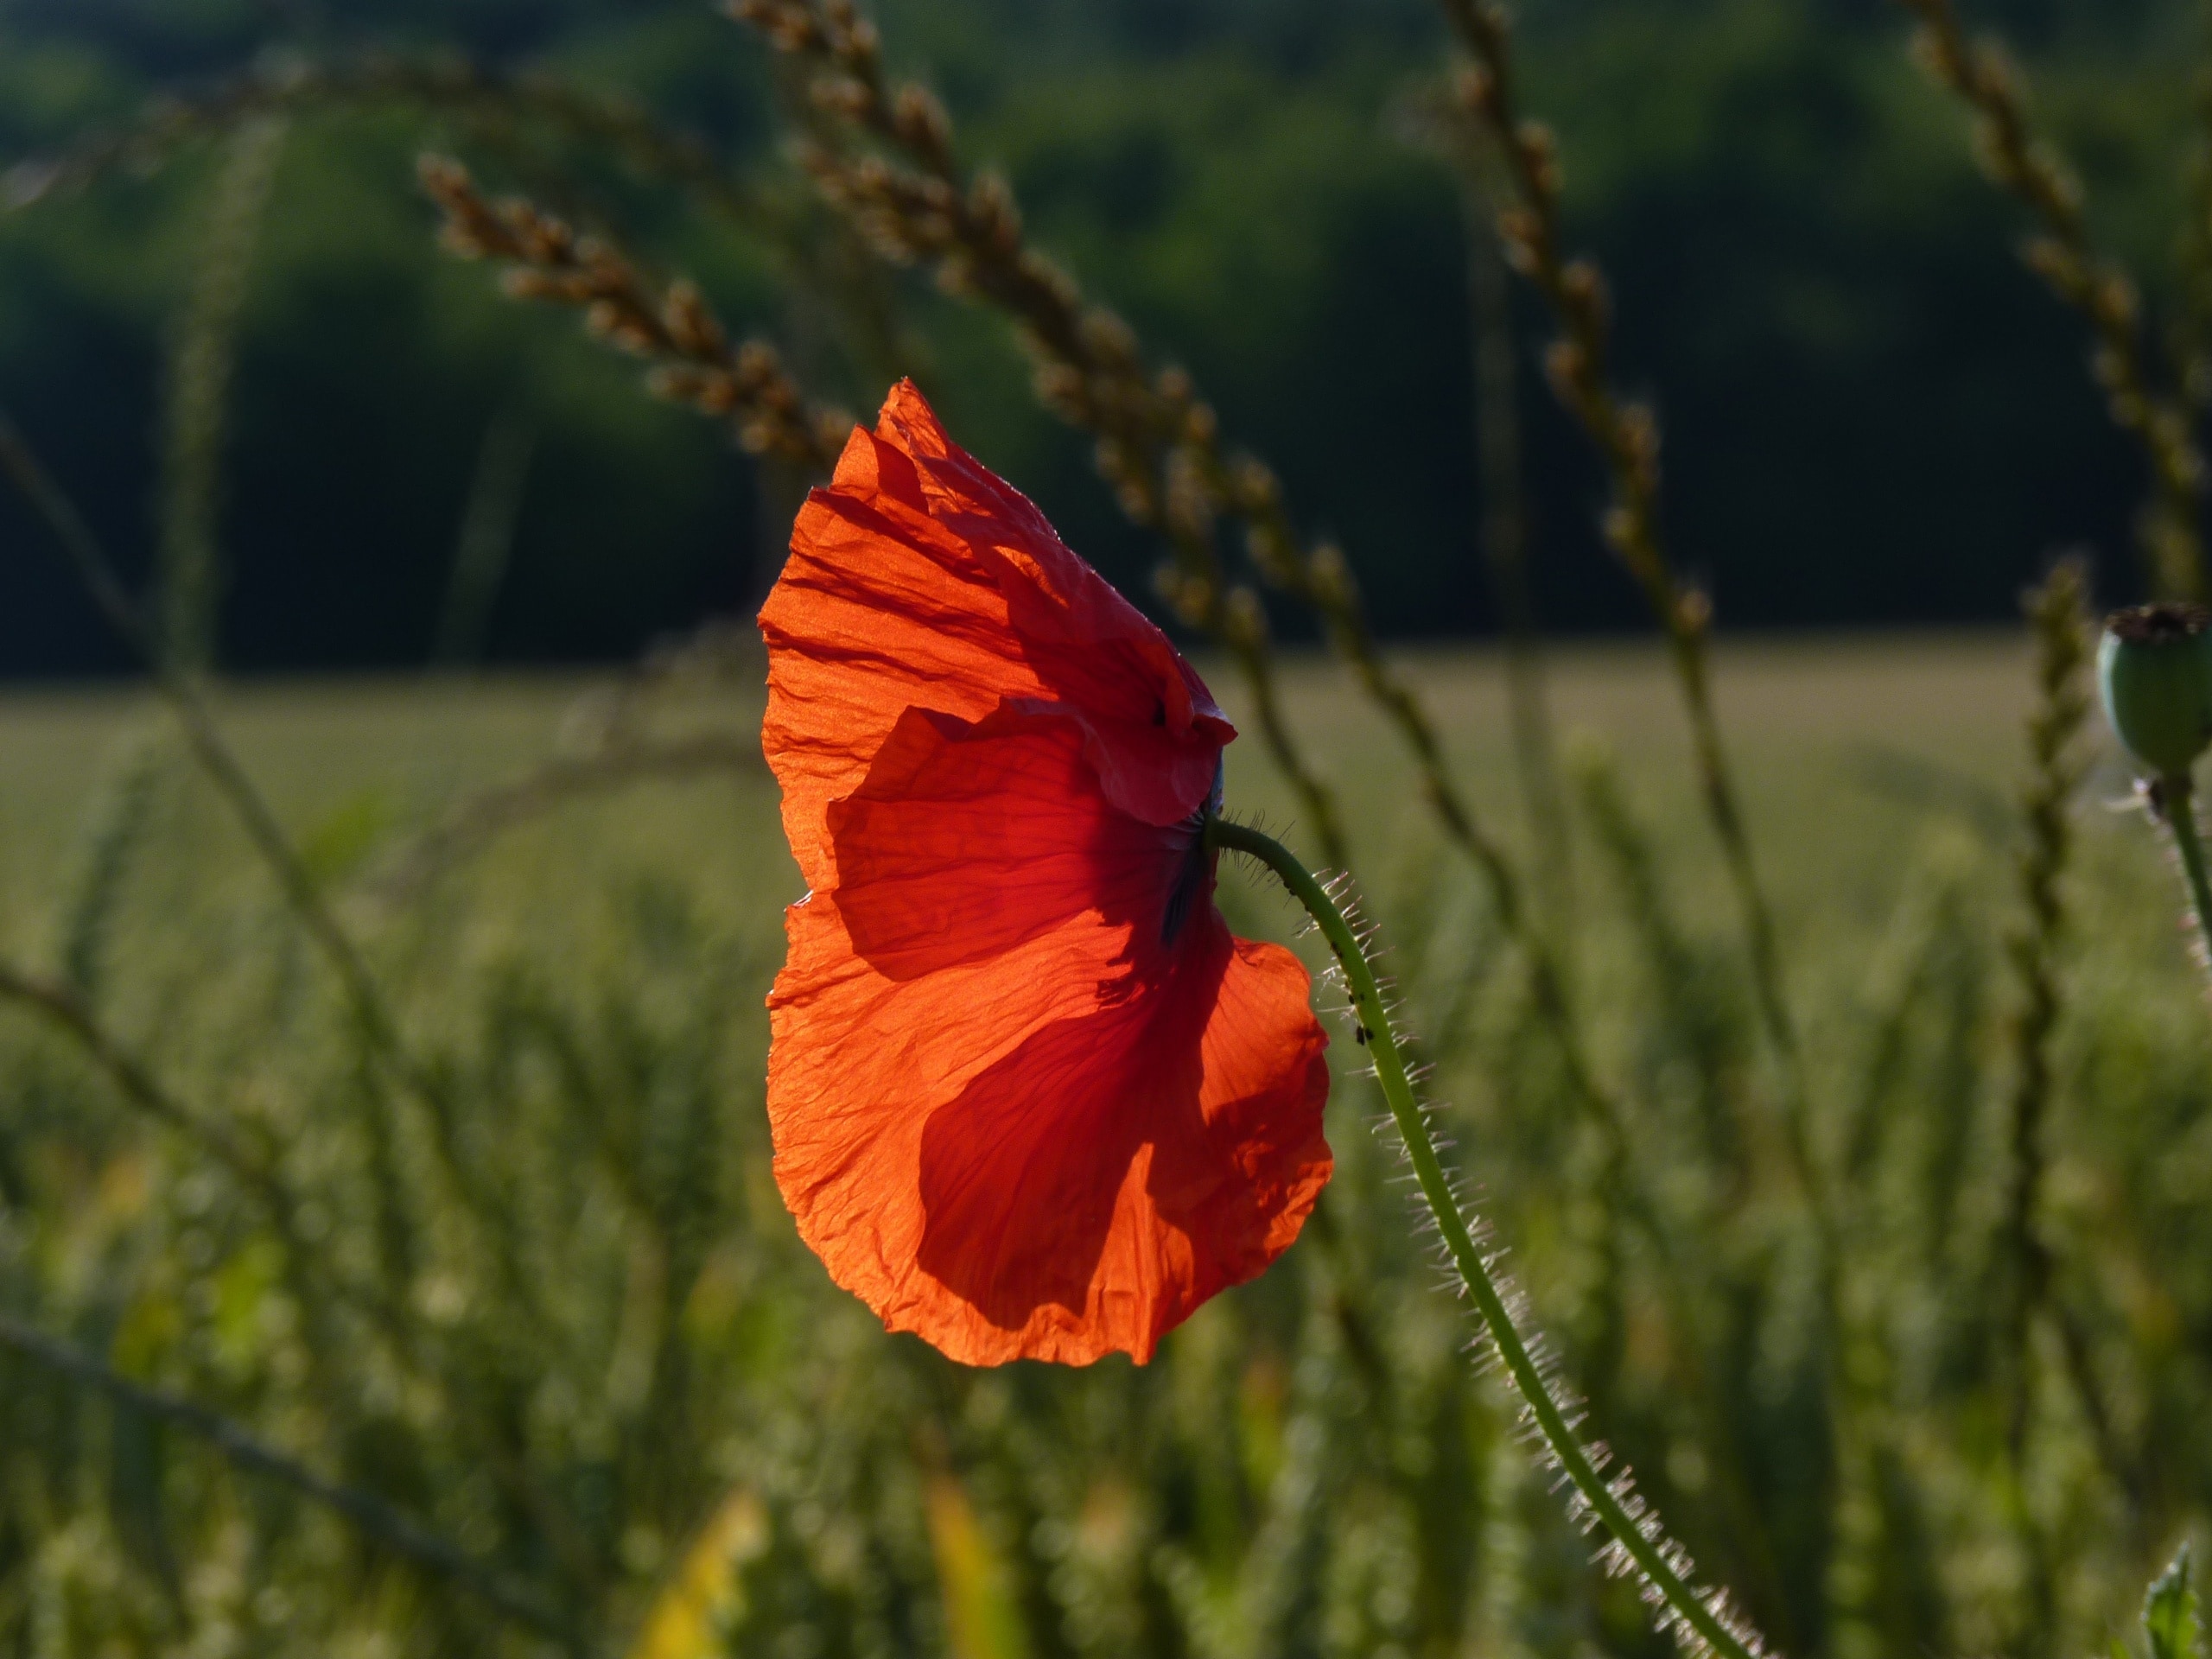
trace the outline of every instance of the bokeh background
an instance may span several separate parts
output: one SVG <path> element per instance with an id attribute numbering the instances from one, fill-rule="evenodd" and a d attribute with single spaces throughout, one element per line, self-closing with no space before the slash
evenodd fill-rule
<path id="1" fill-rule="evenodd" d="M 773 340 L 809 391 L 865 415 L 899 372 L 1141 603 L 1160 553 L 1095 475 L 1090 441 L 1041 413 L 1010 328 L 872 255 L 791 162 L 803 91 L 753 33 L 693 0 L 0 0 L 0 461 L 36 450 L 155 624 L 149 676 L 13 484 L 0 479 L 0 1656 L 752 1659 L 1655 1659 L 1672 1650 L 1630 1585 L 1599 1577 L 1414 1230 L 1349 1033 L 1332 1050 L 1335 1180 L 1298 1247 L 1173 1332 L 1151 1366 L 956 1368 L 830 1284 L 777 1196 L 763 1101 L 767 994 L 798 887 L 758 744 L 765 663 L 748 613 L 775 574 L 799 480 L 641 387 L 641 365 L 441 248 L 416 158 L 443 152 L 700 287 L 738 332 Z M 1549 320 L 1498 273 L 1441 95 L 1452 53 L 1431 0 L 885 0 L 885 60 L 944 95 L 963 162 L 1002 171 L 1037 243 L 1205 388 L 1228 440 L 1269 458 L 1303 532 L 1338 537 L 1489 859 L 1427 809 L 1433 782 L 1302 606 L 1270 597 L 1286 722 L 1338 811 L 1446 1133 L 1593 1421 L 1709 1576 L 1799 1659 L 2071 1659 L 2140 1637 L 2143 1587 L 2212 1516 L 2212 1025 L 2174 871 L 2089 703 L 2090 608 L 2135 597 L 2144 468 L 2087 373 L 2084 326 L 2020 265 L 2023 214 L 1976 169 L 1959 105 L 1908 61 L 1902 8 L 1878 0 L 1527 0 L 1516 35 L 1527 106 L 1558 134 L 1568 245 L 1601 260 L 1614 293 L 1619 383 L 1660 415 L 1666 541 L 1720 620 L 1711 684 L 1749 855 L 1718 844 L 1670 658 L 1596 528 L 1608 480 L 1543 384 Z M 2212 240 L 2206 22 L 2186 0 L 1972 0 L 1968 22 L 2001 31 L 2088 189 L 2091 233 L 2140 276 L 2153 347 Z M 1230 803 L 1321 861 L 1312 801 L 1287 781 L 1234 658 L 1179 632 L 1245 737 L 1229 753 Z M 1501 652 L 1478 454 L 1510 426 L 1539 634 Z M 1294 939 L 1281 896 L 1230 864 L 1220 899 L 1240 933 Z M 616 99 L 695 147 L 632 167 Z M 1516 373 L 1485 405 L 1474 362 L 1484 332 Z M 1749 947 L 1745 877 L 1772 920 L 1772 960 Z M 230 121 L 241 87 L 283 118 Z"/>

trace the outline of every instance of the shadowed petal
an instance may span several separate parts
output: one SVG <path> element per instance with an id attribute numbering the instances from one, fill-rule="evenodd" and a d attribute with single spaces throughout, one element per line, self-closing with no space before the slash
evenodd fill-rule
<path id="1" fill-rule="evenodd" d="M 1327 1085 L 1324 1034 L 1310 1012 L 1304 968 L 1280 948 L 1234 941 L 1209 907 L 1169 977 L 1118 1001 L 1087 1001 L 1059 950 L 1017 950 L 994 962 L 901 983 L 872 974 L 837 949 L 836 913 L 819 898 L 792 911 L 792 961 L 777 986 L 777 1046 L 802 1028 L 819 1048 L 822 1020 L 836 1020 L 845 1034 L 829 1065 L 772 1065 L 770 1102 L 778 1181 L 805 1238 L 838 1282 L 866 1300 L 893 1329 L 914 1331 L 957 1360 L 988 1364 L 1022 1357 L 1085 1363 L 1115 1350 L 1147 1359 L 1161 1336 L 1218 1290 L 1254 1276 L 1293 1242 L 1332 1166 L 1320 1126 Z"/>

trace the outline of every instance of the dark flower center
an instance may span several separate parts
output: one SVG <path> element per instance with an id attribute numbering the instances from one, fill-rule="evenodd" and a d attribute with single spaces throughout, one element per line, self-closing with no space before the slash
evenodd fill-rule
<path id="1" fill-rule="evenodd" d="M 2168 601 L 2131 607 L 2116 613 L 2107 620 L 2108 630 L 2125 644 L 2150 645 L 2171 643 L 2196 637 L 2212 626 L 2212 611 L 2195 603 Z"/>
<path id="2" fill-rule="evenodd" d="M 1207 822 L 1218 816 L 1224 797 L 1225 769 L 1223 759 L 1217 758 L 1215 779 L 1204 805 L 1188 820 L 1194 835 L 1171 887 L 1162 920 L 1162 945 L 1172 946 L 1188 921 L 1204 887 L 1211 858 L 1205 832 Z"/>

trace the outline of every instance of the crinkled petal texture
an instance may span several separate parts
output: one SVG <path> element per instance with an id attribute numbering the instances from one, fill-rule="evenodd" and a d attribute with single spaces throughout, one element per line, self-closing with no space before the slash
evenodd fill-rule
<path id="1" fill-rule="evenodd" d="M 1198 827 L 1233 730 L 1167 639 L 1060 542 L 1033 505 L 953 444 L 913 387 L 902 384 L 798 517 L 789 563 L 760 616 L 772 664 L 764 747 L 783 788 L 785 830 L 811 893 L 786 913 L 790 957 L 773 989 L 768 1101 L 779 1185 L 805 1238 L 837 1280 L 885 1319 L 971 1364 L 1031 1357 L 1084 1363 L 1117 1350 L 1147 1360 L 1161 1336 L 1214 1293 L 1258 1274 L 1294 1241 L 1332 1169 L 1320 1124 L 1328 1076 L 1305 968 L 1284 949 L 1233 938 L 1211 901 L 1212 869 Z"/>

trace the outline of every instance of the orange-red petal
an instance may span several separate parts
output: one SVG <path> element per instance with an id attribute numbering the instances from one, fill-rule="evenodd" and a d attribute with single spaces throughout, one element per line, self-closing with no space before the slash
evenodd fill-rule
<path id="1" fill-rule="evenodd" d="M 783 785 L 786 835 L 810 887 L 827 887 L 834 868 L 825 817 L 828 803 L 853 792 L 901 714 L 916 707 L 974 721 L 1009 698 L 1061 702 L 1085 722 L 1101 785 L 1122 810 L 1154 824 L 1175 823 L 1198 808 L 1211 788 L 1219 748 L 1235 734 L 1200 682 L 1156 628 L 1060 542 L 1035 507 L 956 446 L 910 383 L 892 392 L 874 432 L 855 431 L 829 488 L 815 491 L 798 517 L 785 569 L 760 616 L 772 658 L 763 744 Z"/>
<path id="2" fill-rule="evenodd" d="M 902 384 L 798 517 L 791 559 L 760 616 L 772 666 L 763 747 L 783 788 L 785 829 L 811 893 L 786 913 L 790 957 L 772 994 L 769 1103 L 778 1181 L 804 1236 L 834 1275 L 886 1319 L 973 1363 L 1030 1357 L 1082 1363 L 1117 1350 L 1147 1358 L 1161 1335 L 1217 1290 L 1256 1274 L 1294 1240 L 1332 1168 L 1320 1124 L 1328 1076 L 1305 969 L 1286 950 L 1233 939 L 1211 902 L 1212 864 L 1198 828 L 1233 730 L 1167 639 L 1062 544 L 1033 506 L 952 444 L 914 389 Z"/>
<path id="3" fill-rule="evenodd" d="M 1320 1122 L 1328 1077 L 1304 967 L 1281 948 L 1234 940 L 1206 896 L 1173 941 L 1162 937 L 1166 894 L 1195 850 L 1192 829 L 1146 824 L 1109 802 L 1090 765 L 1090 734 L 1064 709 L 1006 705 L 974 723 L 910 710 L 852 796 L 829 810 L 837 882 L 787 912 L 790 957 L 773 994 L 769 1106 L 779 1183 L 803 1233 L 836 1278 L 886 1319 L 970 1363 L 1027 1357 L 1082 1363 L 1117 1350 L 1147 1358 L 1160 1337 L 1215 1292 L 1258 1273 L 1293 1241 L 1332 1168 Z"/>

